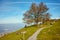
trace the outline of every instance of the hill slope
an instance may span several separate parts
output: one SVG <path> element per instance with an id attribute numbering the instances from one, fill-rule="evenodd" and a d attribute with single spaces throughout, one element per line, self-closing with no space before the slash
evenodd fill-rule
<path id="1" fill-rule="evenodd" d="M 43 29 L 39 35 L 38 34 L 37 40 L 60 40 L 60 20 L 56 21 L 52 26 L 52 27 L 44 29 L 44 31 Z"/>
<path id="2" fill-rule="evenodd" d="M 4 35 L 4 37 L 0 38 L 0 40 L 23 40 L 23 35 L 24 34 L 20 33 L 26 31 L 25 35 L 24 33 L 25 40 L 27 40 L 27 38 L 33 34 L 38 28 L 35 26 L 29 26 L 31 27 L 24 28 L 15 32 L 8 34 Z"/>
<path id="3" fill-rule="evenodd" d="M 60 25 L 60 20 L 57 20 L 59 21 L 55 21 L 57 22 L 53 24 L 52 27 L 43 29 L 40 33 L 37 38 L 37 40 L 60 40 L 60 27 L 59 23 Z M 23 34 L 21 32 L 27 31 L 26 32 L 24 35 L 25 40 L 27 40 L 30 36 L 36 32 L 36 30 L 40 29 L 35 25 L 32 26 L 30 26 L 17 31 L 9 34 L 4 35 L 4 37 L 1 37 L 0 40 L 23 40 Z M 49 25 L 43 24 L 45 25 L 40 25 L 40 27 L 47 27 L 51 25 Z"/>

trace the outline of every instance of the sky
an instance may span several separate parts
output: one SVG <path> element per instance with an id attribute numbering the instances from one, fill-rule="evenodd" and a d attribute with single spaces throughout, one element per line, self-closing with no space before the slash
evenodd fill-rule
<path id="1" fill-rule="evenodd" d="M 28 9 L 29 11 L 30 5 L 31 7 L 32 2 L 35 2 L 37 6 L 40 2 L 44 2 L 47 6 L 49 8 L 48 12 L 52 15 L 51 17 L 52 19 L 56 19 L 60 18 L 60 0 L 0 0 L 0 24 L 13 23 L 20 23 L 24 22 L 23 19 L 24 16 L 23 15 Z"/>

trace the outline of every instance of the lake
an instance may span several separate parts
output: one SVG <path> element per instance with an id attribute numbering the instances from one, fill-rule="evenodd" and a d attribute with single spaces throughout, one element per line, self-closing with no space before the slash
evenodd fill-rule
<path id="1" fill-rule="evenodd" d="M 24 23 L 16 23 L 14 24 L 0 24 L 0 34 L 9 33 L 9 32 L 13 32 L 20 29 L 24 27 Z"/>

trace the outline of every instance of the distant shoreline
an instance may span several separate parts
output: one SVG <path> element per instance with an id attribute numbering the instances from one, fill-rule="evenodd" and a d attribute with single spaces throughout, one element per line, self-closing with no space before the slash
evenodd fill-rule
<path id="1" fill-rule="evenodd" d="M 13 33 L 11 32 L 6 32 L 8 33 L 4 33 L 0 34 L 0 38 L 8 34 Z"/>
<path id="2" fill-rule="evenodd" d="M 6 35 L 17 31 L 23 28 L 25 27 L 23 27 L 19 29 L 14 31 L 3 33 L 0 34 L 0 38 L 4 37 Z"/>

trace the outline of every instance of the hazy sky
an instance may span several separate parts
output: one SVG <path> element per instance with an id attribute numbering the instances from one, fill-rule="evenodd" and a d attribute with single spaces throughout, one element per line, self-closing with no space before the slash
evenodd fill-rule
<path id="1" fill-rule="evenodd" d="M 23 22 L 22 17 L 23 19 L 23 15 L 25 11 L 29 10 L 30 7 L 32 2 L 36 2 L 34 3 L 38 4 L 41 2 L 44 2 L 48 7 L 49 8 L 48 12 L 52 15 L 51 18 L 59 18 L 60 16 L 60 0 L 0 0 L 0 24 L 3 23 L 22 23 Z"/>

